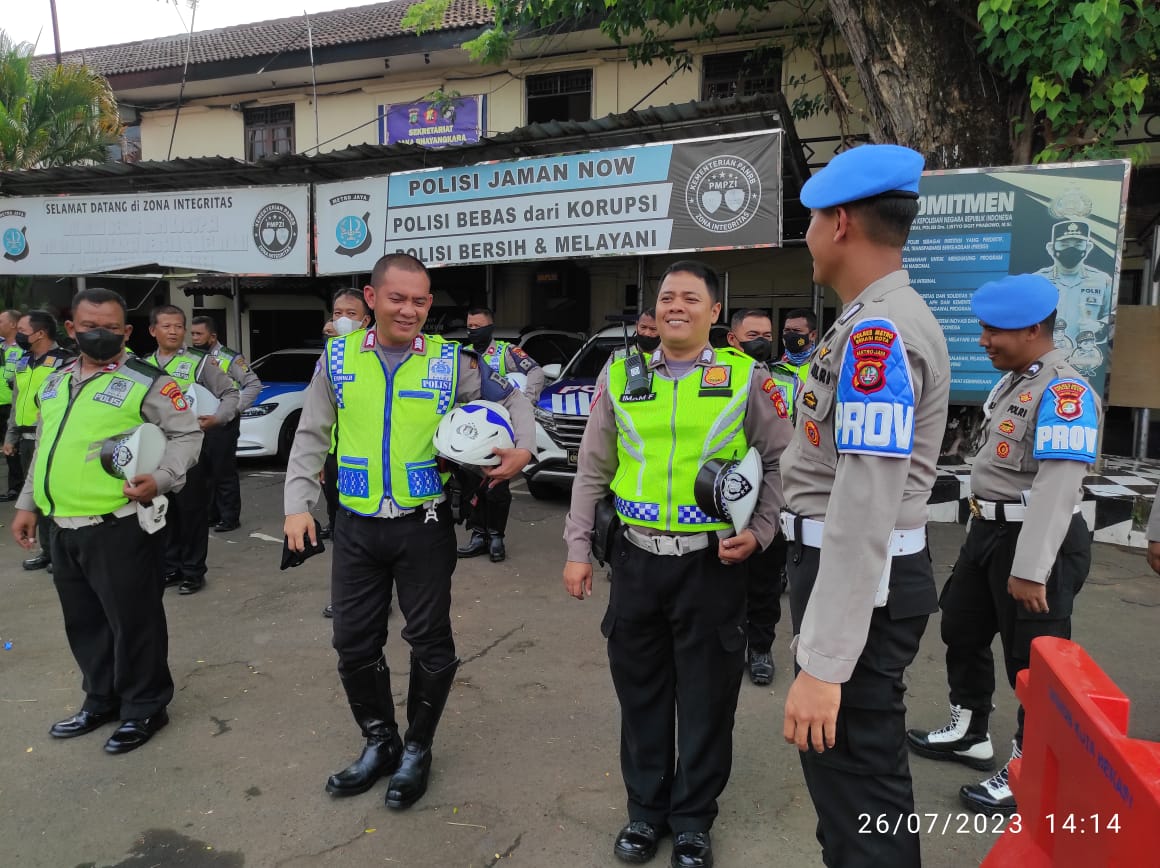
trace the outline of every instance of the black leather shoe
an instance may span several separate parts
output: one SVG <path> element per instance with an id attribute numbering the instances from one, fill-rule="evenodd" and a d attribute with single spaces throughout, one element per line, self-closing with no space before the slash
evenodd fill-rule
<path id="1" fill-rule="evenodd" d="M 164 574 L 164 586 L 167 588 L 182 583 L 182 577 L 179 571 L 169 571 Z"/>
<path id="2" fill-rule="evenodd" d="M 216 532 L 229 532 L 238 529 L 240 526 L 240 522 L 229 522 L 221 521 L 212 528 Z"/>
<path id="3" fill-rule="evenodd" d="M 408 742 L 404 747 L 403 754 L 398 770 L 393 774 L 389 782 L 385 801 L 388 807 L 394 809 L 406 809 L 419 800 L 427 790 L 432 760 L 431 750 L 413 742 Z"/>
<path id="4" fill-rule="evenodd" d="M 331 525 L 326 525 L 328 526 L 321 527 L 317 535 L 319 540 L 331 540 L 333 532 Z"/>
<path id="5" fill-rule="evenodd" d="M 150 717 L 133 720 L 125 720 L 122 724 L 109 738 L 104 747 L 105 751 L 110 754 L 121 754 L 130 752 L 140 747 L 146 743 L 159 731 L 168 724 L 169 718 L 166 710 L 162 709 Z"/>
<path id="6" fill-rule="evenodd" d="M 191 595 L 197 593 L 205 587 L 206 582 L 204 577 L 195 579 L 191 578 L 186 578 L 181 581 L 178 587 L 178 593 L 181 595 Z"/>
<path id="7" fill-rule="evenodd" d="M 6 494 L 0 495 L 0 502 L 10 502 L 16 500 L 20 493 L 13 489 L 10 489 Z"/>
<path id="8" fill-rule="evenodd" d="M 114 710 L 102 713 L 96 713 L 81 709 L 75 716 L 54 723 L 48 732 L 52 737 L 60 739 L 71 738 L 89 733 L 102 726 L 119 718 L 118 712 Z"/>
<path id="9" fill-rule="evenodd" d="M 673 868 L 710 868 L 714 863 L 710 835 L 708 831 L 700 832 L 685 831 L 675 834 L 672 854 L 670 863 Z"/>
<path id="10" fill-rule="evenodd" d="M 489 553 L 491 562 L 496 563 L 506 560 L 506 551 L 504 541 L 504 536 L 499 534 L 490 536 Z"/>
<path id="11" fill-rule="evenodd" d="M 761 651 L 749 650 L 748 655 L 748 665 L 749 677 L 753 684 L 761 686 L 770 684 L 773 679 L 775 668 L 773 660 L 769 651 Z"/>
<path id="12" fill-rule="evenodd" d="M 619 833 L 614 844 L 614 855 L 622 861 L 639 864 L 647 862 L 655 857 L 659 840 L 665 833 L 664 827 L 639 820 L 629 822 Z"/>
<path id="13" fill-rule="evenodd" d="M 351 796 L 365 793 L 382 777 L 393 773 L 398 769 L 402 752 L 402 743 L 397 731 L 392 730 L 386 737 L 368 739 L 358 759 L 345 769 L 329 777 L 325 789 L 330 794 L 339 797 Z"/>
<path id="14" fill-rule="evenodd" d="M 469 541 L 464 545 L 457 548 L 457 555 L 461 558 L 468 558 L 478 556 L 488 552 L 489 548 L 489 541 L 486 534 L 477 530 L 473 530 Z"/>
<path id="15" fill-rule="evenodd" d="M 322 616 L 325 618 L 331 619 L 334 617 L 333 604 L 328 604 L 322 611 Z"/>
<path id="16" fill-rule="evenodd" d="M 22 563 L 23 569 L 31 571 L 36 570 L 43 569 L 49 566 L 51 562 L 49 555 L 42 551 L 41 553 L 31 558 L 25 559 Z"/>

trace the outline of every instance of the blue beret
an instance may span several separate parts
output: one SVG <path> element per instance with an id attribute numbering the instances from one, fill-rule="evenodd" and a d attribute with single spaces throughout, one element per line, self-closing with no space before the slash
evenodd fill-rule
<path id="1" fill-rule="evenodd" d="M 838 154 L 822 169 L 811 177 L 802 187 L 800 202 L 808 208 L 825 208 L 891 193 L 917 198 L 919 182 L 924 165 L 924 157 L 909 147 L 886 145 L 862 145 Z"/>
<path id="2" fill-rule="evenodd" d="M 983 324 L 999 329 L 1016 329 L 1025 328 L 1043 321 L 1057 308 L 1059 295 L 1055 285 L 1042 275 L 1034 274 L 1017 274 L 984 284 L 973 293 L 971 300 L 972 311 Z"/>

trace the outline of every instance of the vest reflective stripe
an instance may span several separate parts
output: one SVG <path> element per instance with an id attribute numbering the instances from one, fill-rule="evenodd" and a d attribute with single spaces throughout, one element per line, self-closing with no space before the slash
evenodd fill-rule
<path id="1" fill-rule="evenodd" d="M 618 467 L 611 486 L 617 511 L 626 523 L 668 531 L 727 530 L 731 525 L 707 515 L 695 504 L 694 483 L 698 471 L 709 458 L 741 458 L 749 447 L 743 429 L 754 360 L 730 349 L 717 349 L 712 366 L 694 366 L 684 377 L 675 381 L 652 375 L 653 400 L 624 400 L 627 381 L 624 359 L 610 364 L 608 393 L 617 423 Z M 712 386 L 703 382 L 711 369 L 728 368 L 727 387 Z"/>
<path id="2" fill-rule="evenodd" d="M 493 370 L 502 375 L 506 376 L 508 372 L 507 367 L 508 350 L 513 344 L 502 341 L 494 341 L 493 345 L 495 349 L 495 354 L 484 354 L 483 358 L 487 365 Z"/>
<path id="3" fill-rule="evenodd" d="M 60 359 L 48 353 L 42 360 L 42 364 L 34 365 L 31 355 L 21 359 L 22 366 L 18 367 L 15 377 L 16 391 L 16 405 L 13 409 L 16 419 L 15 424 L 20 427 L 34 427 L 41 415 L 37 403 L 37 395 L 42 386 L 49 377 L 60 365 Z"/>
<path id="4" fill-rule="evenodd" d="M 100 372 L 82 385 L 75 399 L 70 396 L 73 371 L 60 372 L 47 380 L 40 392 L 40 407 L 43 421 L 34 470 L 34 499 L 41 511 L 48 515 L 63 517 L 102 515 L 113 512 L 129 503 L 123 492 L 124 481 L 106 473 L 99 459 L 100 444 L 106 439 L 130 430 L 142 423 L 141 407 L 154 379 L 125 367 L 113 372 Z"/>
<path id="5" fill-rule="evenodd" d="M 361 350 L 364 341 L 374 339 L 373 332 L 359 332 L 327 341 L 326 374 L 335 393 L 337 409 L 338 471 L 337 483 L 342 506 L 360 515 L 378 515 L 388 497 L 401 508 L 413 508 L 441 495 L 449 473 L 439 473 L 432 438 L 439 423 L 452 406 L 458 383 L 459 344 L 425 335 L 425 354 L 413 353 L 390 375 L 375 349 Z"/>
<path id="6" fill-rule="evenodd" d="M 165 370 L 178 384 L 184 393 L 188 393 L 192 385 L 196 383 L 202 365 L 207 357 L 204 353 L 192 348 L 182 348 L 165 365 L 161 365 L 156 351 L 146 359 L 148 363 Z"/>

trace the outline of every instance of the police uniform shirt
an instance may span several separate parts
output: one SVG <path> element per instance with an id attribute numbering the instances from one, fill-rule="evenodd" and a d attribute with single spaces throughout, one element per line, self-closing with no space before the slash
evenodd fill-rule
<path id="1" fill-rule="evenodd" d="M 220 401 L 219 406 L 212 415 L 218 426 L 226 425 L 238 415 L 241 396 L 235 381 L 208 357 L 200 364 L 194 381 L 206 389 Z M 146 360 L 163 370 L 177 353 L 163 355 L 159 349 Z M 178 352 L 184 352 L 184 348 Z"/>
<path id="2" fill-rule="evenodd" d="M 1026 497 L 1028 507 L 1017 544 L 1011 575 L 1044 584 L 1081 497 L 1083 479 L 1095 458 L 1102 407 L 1099 398 L 1058 349 L 1052 349 L 1022 373 L 1009 372 L 998 383 L 985 403 L 986 437 L 974 462 L 971 475 L 971 492 L 977 499 L 1018 504 Z"/>
<path id="3" fill-rule="evenodd" d="M 289 515 L 311 511 L 318 500 L 320 491 L 318 476 L 331 445 L 331 432 L 337 420 L 337 407 L 334 391 L 320 364 L 306 390 L 300 421 L 287 467 L 284 495 L 285 514 Z M 504 396 L 493 399 L 506 408 L 512 420 L 516 447 L 526 449 L 535 454 L 535 422 L 530 402 L 502 376 L 490 369 L 474 351 L 461 346 L 455 403 L 460 404 L 480 398 L 483 393 L 483 377 L 490 378 L 489 389 L 504 390 Z M 386 349 L 375 340 L 373 345 L 381 360 L 392 371 L 413 354 L 410 350 L 394 351 Z M 360 351 L 369 351 L 367 344 L 374 335 L 372 328 Z"/>
<path id="4" fill-rule="evenodd" d="M 1074 272 L 1060 272 L 1055 264 L 1038 270 L 1034 274 L 1048 278 L 1060 292 L 1058 315 L 1068 323 L 1067 333 L 1073 338 L 1081 332 L 1092 329 L 1098 324 L 1106 327 L 1112 301 L 1110 275 L 1082 263 Z"/>
<path id="5" fill-rule="evenodd" d="M 600 400 L 609 386 L 607 365 L 598 379 L 588 420 L 580 446 L 576 476 L 573 483 L 570 510 L 565 521 L 564 537 L 567 547 L 567 561 L 589 563 L 591 532 L 594 524 L 596 503 L 607 495 L 618 464 L 617 440 L 618 430 L 611 400 Z M 746 441 L 760 453 L 763 469 L 763 478 L 758 500 L 749 526 L 761 549 L 767 548 L 777 532 L 777 515 L 783 503 L 780 456 L 788 444 L 793 431 L 784 402 L 775 402 L 773 386 L 765 387 L 770 378 L 764 366 L 754 365 L 751 375 L 743 425 Z M 663 355 L 663 348 L 652 352 L 648 366 L 655 376 L 671 381 L 674 377 Z M 706 347 L 685 376 L 702 376 L 701 371 L 715 363 L 715 352 L 712 347 Z M 642 533 L 653 535 L 661 532 L 639 527 Z"/>
<path id="6" fill-rule="evenodd" d="M 534 404 L 539 398 L 545 382 L 545 377 L 542 369 L 537 362 L 519 347 L 510 343 L 505 346 L 505 370 L 509 373 L 519 373 L 525 375 L 527 379 L 527 384 L 523 394 Z M 496 354 L 496 345 L 494 341 L 483 355 L 493 358 Z"/>
<path id="7" fill-rule="evenodd" d="M 27 356 L 30 367 L 37 368 L 47 363 L 57 367 L 62 367 L 73 358 L 74 354 L 54 343 L 51 348 L 39 357 L 33 357 L 29 352 Z M 15 446 L 19 443 L 21 436 L 17 429 L 17 413 L 19 390 L 19 386 L 15 379 L 11 385 L 12 403 L 13 410 L 9 416 L 8 427 L 5 433 L 5 443 Z"/>
<path id="8" fill-rule="evenodd" d="M 252 406 L 263 388 L 262 382 L 249 366 L 242 354 L 235 354 L 226 372 L 237 384 L 240 394 L 238 414 Z M 211 358 L 219 365 L 223 350 L 228 350 L 222 344 L 216 343 L 210 351 Z"/>
<path id="9" fill-rule="evenodd" d="M 159 495 L 179 490 L 184 484 L 187 471 L 198 459 L 203 438 L 196 416 L 190 411 L 179 389 L 171 397 L 161 393 L 168 384 L 176 384 L 167 374 L 156 379 L 149 388 L 141 406 L 141 414 L 144 421 L 158 425 L 166 435 L 167 444 L 158 468 L 151 474 L 156 483 Z M 131 356 L 124 352 L 120 358 L 81 379 L 79 358 L 63 367 L 59 373 L 71 372 L 70 391 L 73 401 L 85 384 L 112 371 L 120 369 Z M 33 496 L 35 475 L 30 468 L 35 466 L 36 452 L 16 505 L 18 509 L 32 511 L 37 508 Z M 94 444 L 123 432 L 122 431 L 93 431 Z M 37 451 L 39 451 L 41 422 L 37 423 Z"/>
<path id="10" fill-rule="evenodd" d="M 793 439 L 782 458 L 785 494 L 790 512 L 824 522 L 819 569 L 794 648 L 798 664 L 812 676 L 833 684 L 848 681 L 866 643 L 876 592 L 885 567 L 891 531 L 924 528 L 928 517 L 927 502 L 937 474 L 937 462 L 946 426 L 950 385 L 950 363 L 943 331 L 920 296 L 911 288 L 907 271 L 899 269 L 868 285 L 847 307 L 816 348 L 805 385 L 796 402 L 797 423 Z"/>

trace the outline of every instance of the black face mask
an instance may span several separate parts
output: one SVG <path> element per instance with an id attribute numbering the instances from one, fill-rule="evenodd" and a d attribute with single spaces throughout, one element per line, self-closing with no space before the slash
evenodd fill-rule
<path id="1" fill-rule="evenodd" d="M 107 362 L 119 356 L 124 346 L 124 336 L 103 328 L 95 328 L 84 331 L 75 331 L 75 337 L 80 351 L 91 359 L 98 362 Z"/>
<path id="2" fill-rule="evenodd" d="M 1072 269 L 1079 265 L 1086 253 L 1083 249 L 1074 247 L 1070 247 L 1056 251 L 1055 256 L 1061 266 L 1068 269 Z"/>
<path id="3" fill-rule="evenodd" d="M 773 344 L 771 340 L 761 337 L 746 341 L 738 343 L 741 350 L 756 361 L 760 363 L 769 361 L 772 357 L 773 353 Z"/>
<path id="4" fill-rule="evenodd" d="M 476 328 L 467 328 L 467 339 L 469 344 L 478 352 L 484 352 L 490 346 L 494 329 L 494 325 L 489 325 Z"/>
<path id="5" fill-rule="evenodd" d="M 31 337 L 23 333 L 17 332 L 15 336 L 15 341 L 18 347 L 25 352 L 29 352 L 31 349 Z"/>
<path id="6" fill-rule="evenodd" d="M 647 336 L 637 333 L 635 340 L 637 346 L 646 353 L 650 354 L 656 350 L 660 344 L 660 340 L 659 335 L 655 336 Z"/>
<path id="7" fill-rule="evenodd" d="M 782 333 L 783 345 L 788 353 L 799 353 L 805 350 L 809 345 L 809 336 L 800 334 L 795 332 L 786 331 Z"/>

